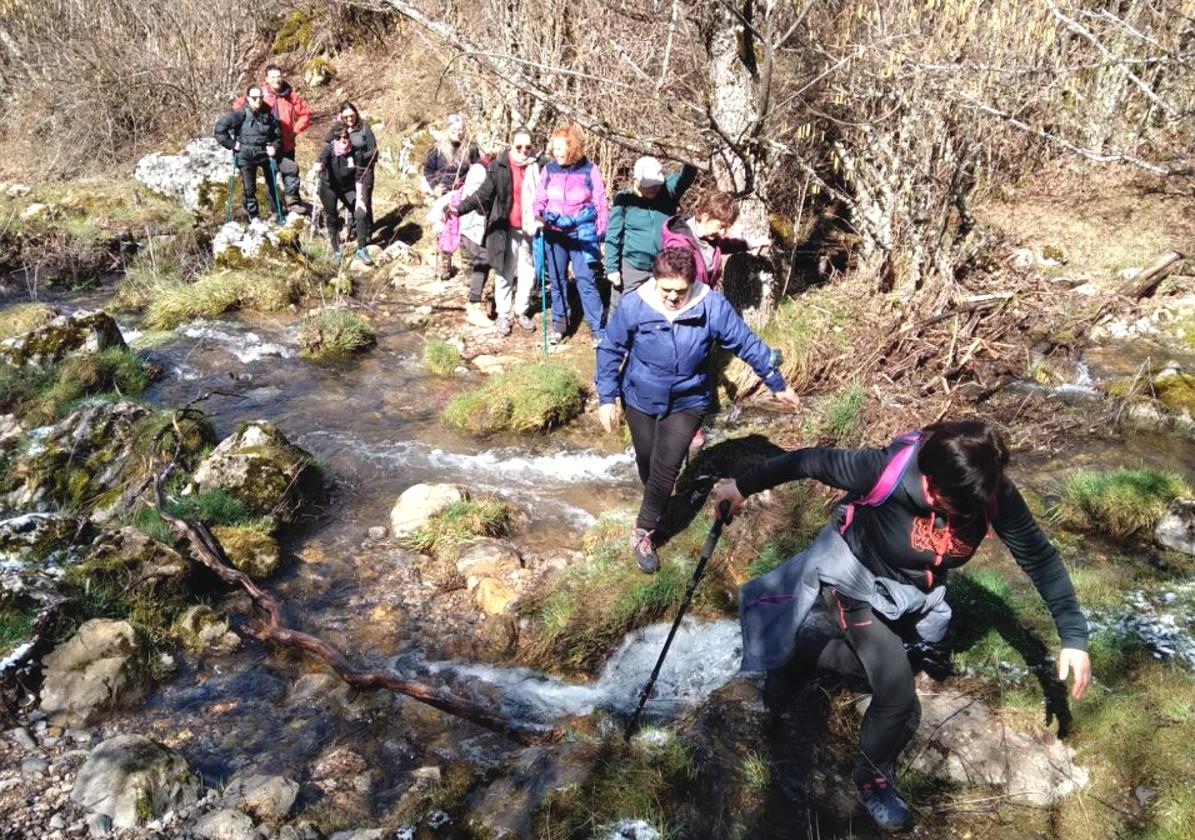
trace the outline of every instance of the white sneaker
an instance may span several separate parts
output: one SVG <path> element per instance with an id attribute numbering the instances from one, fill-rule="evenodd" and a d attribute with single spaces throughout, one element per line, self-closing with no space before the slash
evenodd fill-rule
<path id="1" fill-rule="evenodd" d="M 489 328 L 493 326 L 493 322 L 488 316 L 483 307 L 482 303 L 470 302 L 466 304 L 466 320 L 470 325 L 483 328 Z"/>

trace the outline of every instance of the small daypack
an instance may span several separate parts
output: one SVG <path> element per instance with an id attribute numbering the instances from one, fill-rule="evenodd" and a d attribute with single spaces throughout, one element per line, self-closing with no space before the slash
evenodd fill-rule
<path id="1" fill-rule="evenodd" d="M 839 529 L 840 534 L 844 534 L 853 521 L 855 508 L 859 506 L 878 506 L 887 501 L 905 473 L 916 449 L 916 445 L 921 439 L 923 433 L 919 430 L 913 430 L 897 437 L 889 445 L 904 443 L 905 445 L 890 458 L 876 483 L 866 495 L 861 498 L 845 501 L 843 522 Z"/>

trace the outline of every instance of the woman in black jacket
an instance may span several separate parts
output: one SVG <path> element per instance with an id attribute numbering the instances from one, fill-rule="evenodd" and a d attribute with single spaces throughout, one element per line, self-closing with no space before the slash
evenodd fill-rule
<path id="1" fill-rule="evenodd" d="M 735 480 L 719 484 L 710 495 L 715 508 L 725 500 L 736 513 L 745 497 L 788 481 L 812 478 L 847 492 L 847 497 L 835 508 L 831 523 L 811 548 L 777 569 L 745 585 L 740 592 L 745 670 L 778 669 L 794 652 L 792 631 L 805 619 L 794 605 L 813 603 L 802 590 L 818 587 L 839 634 L 818 650 L 802 651 L 801 661 L 823 671 L 867 678 L 873 698 L 862 722 L 860 748 L 853 771 L 859 799 L 880 828 L 899 831 L 912 823 L 911 811 L 892 785 L 895 759 L 916 730 L 920 709 L 901 632 L 916 618 L 916 630 L 933 643 L 945 632 L 949 617 L 944 588 L 949 571 L 969 561 L 990 529 L 995 531 L 1033 583 L 1053 617 L 1060 637 L 1059 680 L 1073 674 L 1072 696 L 1079 699 L 1089 682 L 1088 629 L 1065 566 L 1004 470 L 1009 460 L 1007 444 L 998 430 L 979 420 L 938 423 L 900 438 L 884 449 L 803 448 L 773 458 Z"/>
<path id="2" fill-rule="evenodd" d="M 338 117 L 326 136 L 317 166 L 321 174 L 320 193 L 334 250 L 339 260 L 339 218 L 335 211 L 338 199 L 353 212 L 357 238 L 356 258 L 367 265 L 373 264 L 366 250 L 372 226 L 372 193 L 378 150 L 376 139 L 370 127 L 362 121 L 358 110 L 352 102 L 348 101 L 341 104 Z M 328 177 L 329 165 L 337 165 L 339 173 L 333 180 Z M 339 139 L 342 144 L 338 148 L 346 151 L 344 155 L 334 155 L 333 145 Z M 351 202 L 346 200 L 351 192 Z M 336 157 L 346 158 L 337 162 Z M 346 187 L 351 179 L 351 187 Z"/>

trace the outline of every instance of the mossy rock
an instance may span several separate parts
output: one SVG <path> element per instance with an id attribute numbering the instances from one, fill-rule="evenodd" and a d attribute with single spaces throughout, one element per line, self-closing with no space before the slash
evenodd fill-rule
<path id="1" fill-rule="evenodd" d="M 256 581 L 264 580 L 272 576 L 279 568 L 281 561 L 280 547 L 273 536 L 264 528 L 255 525 L 214 527 L 212 532 L 222 546 L 229 561 L 233 566 Z"/>
<path id="2" fill-rule="evenodd" d="M 193 605 L 184 610 L 177 618 L 171 627 L 172 634 L 188 649 L 196 652 L 214 649 L 221 651 L 231 651 L 239 645 L 239 637 L 229 630 L 228 622 L 220 617 L 209 605 Z"/>
<path id="3" fill-rule="evenodd" d="M 87 521 L 73 516 L 56 513 L 31 513 L 20 516 L 0 520 L 0 562 L 28 563 L 55 560 L 67 547 L 86 545 L 92 531 Z"/>
<path id="4" fill-rule="evenodd" d="M 1109 396 L 1117 398 L 1131 398 L 1139 400 L 1152 400 L 1172 414 L 1182 417 L 1190 421 L 1195 421 L 1195 376 L 1172 366 L 1156 368 L 1150 375 L 1150 379 L 1147 387 L 1143 387 L 1139 377 L 1129 377 L 1113 381 L 1105 387 Z"/>
<path id="5" fill-rule="evenodd" d="M 313 314 L 305 321 L 301 336 L 304 357 L 322 360 L 342 359 L 355 354 L 366 352 L 377 344 L 376 333 L 369 321 L 354 312 L 340 308 L 324 308 Z"/>
<path id="6" fill-rule="evenodd" d="M 445 409 L 443 417 L 449 426 L 481 436 L 502 431 L 528 432 L 539 431 L 566 424 L 580 413 L 583 405 L 584 389 L 577 373 L 570 367 L 557 363 L 527 363 L 490 378 L 482 388 L 459 395 Z"/>
<path id="7" fill-rule="evenodd" d="M 0 359 L 16 366 L 28 365 L 43 368 L 60 362 L 72 355 L 93 355 L 112 347 L 125 348 L 125 342 L 118 326 L 112 317 L 102 311 L 90 312 L 81 311 L 70 315 L 60 315 L 22 334 L 0 342 Z"/>
<path id="8" fill-rule="evenodd" d="M 265 420 L 241 424 L 237 432 L 222 441 L 198 467 L 193 475 L 193 488 L 198 491 L 221 490 L 240 500 L 251 514 L 257 516 L 275 516 L 282 522 L 293 522 L 319 499 L 323 490 L 322 474 L 310 453 L 290 443 L 277 427 Z"/>

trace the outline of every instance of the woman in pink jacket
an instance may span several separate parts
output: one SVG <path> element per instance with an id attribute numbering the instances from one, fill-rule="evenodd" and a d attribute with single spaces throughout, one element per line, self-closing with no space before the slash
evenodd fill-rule
<path id="1" fill-rule="evenodd" d="M 600 171 L 585 155 L 582 136 L 575 126 L 567 125 L 556 129 L 551 136 L 549 147 L 552 160 L 542 169 L 534 206 L 535 215 L 544 225 L 546 269 L 551 286 L 552 328 L 548 339 L 553 345 L 560 342 L 569 323 L 568 268 L 571 264 L 581 301 L 584 316 L 592 331 L 594 347 L 600 341 L 603 331 L 604 307 L 596 282 L 595 269 L 600 261 L 600 244 L 604 239 L 608 218 L 605 190 Z"/>

